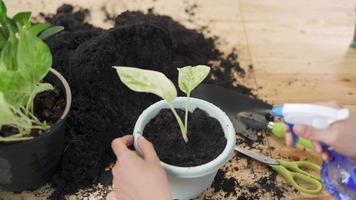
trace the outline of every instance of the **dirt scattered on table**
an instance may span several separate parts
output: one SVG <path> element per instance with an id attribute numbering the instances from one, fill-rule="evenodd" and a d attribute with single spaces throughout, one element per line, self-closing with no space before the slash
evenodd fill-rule
<path id="1" fill-rule="evenodd" d="M 210 189 L 198 198 L 200 200 L 207 200 L 230 199 L 242 200 L 277 199 L 283 199 L 286 194 L 292 194 L 296 192 L 292 187 L 287 184 L 285 184 L 283 178 L 277 177 L 277 173 L 268 167 L 256 161 L 236 153 L 234 158 L 223 168 L 219 170 Z"/>

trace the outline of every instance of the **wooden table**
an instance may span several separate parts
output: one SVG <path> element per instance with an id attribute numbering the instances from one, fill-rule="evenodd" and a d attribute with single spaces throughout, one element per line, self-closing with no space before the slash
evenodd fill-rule
<path id="1" fill-rule="evenodd" d="M 222 49 L 228 52 L 233 48 L 237 48 L 240 62 L 247 72 L 246 77 L 239 79 L 239 83 L 246 85 L 254 90 L 257 95 L 271 103 L 302 102 L 311 102 L 331 100 L 336 100 L 341 104 L 351 109 L 352 114 L 356 115 L 356 50 L 349 49 L 349 45 L 353 39 L 355 26 L 355 0 L 300 0 L 296 1 L 274 0 L 225 0 L 221 1 L 207 0 L 184 1 L 174 0 L 134 0 L 130 1 L 120 0 L 108 0 L 104 1 L 90 0 L 63 1 L 53 0 L 32 1 L 28 0 L 11 0 L 8 9 L 13 13 L 24 10 L 32 10 L 35 16 L 39 11 L 54 12 L 56 8 L 64 2 L 80 5 L 92 9 L 92 15 L 90 22 L 98 26 L 110 27 L 102 21 L 104 16 L 100 11 L 102 5 L 106 4 L 110 13 L 119 13 L 126 10 L 146 10 L 153 7 L 156 13 L 168 15 L 179 21 L 189 28 L 195 28 L 208 25 L 210 32 L 206 35 L 216 35 L 220 37 Z M 284 147 L 283 142 L 272 137 L 268 137 L 264 144 L 275 147 L 270 152 L 273 157 L 288 157 L 294 154 L 320 163 L 320 159 L 315 153 Z M 253 177 L 249 177 L 249 172 L 244 161 L 233 161 L 226 166 L 237 166 L 241 168 L 238 173 L 230 170 L 226 175 L 241 178 L 242 174 L 253 182 Z M 286 199 L 332 199 L 325 192 L 317 196 L 306 196 L 292 191 L 286 195 Z M 32 193 L 10 194 L 0 193 L 6 199 L 29 199 L 34 198 Z M 213 199 L 236 199 L 236 196 L 223 197 L 223 193 L 214 194 L 210 188 L 198 200 L 208 196 Z M 195 16 L 188 15 L 184 9 L 195 4 L 199 5 L 194 10 Z M 256 171 L 260 170 L 262 175 L 265 168 L 255 162 Z M 283 179 L 278 179 L 279 184 L 283 184 Z M 70 199 L 78 199 L 74 194 Z M 111 194 L 107 199 L 113 199 Z M 265 199 L 273 198 L 267 195 Z M 250 64 L 254 68 L 249 68 Z"/>

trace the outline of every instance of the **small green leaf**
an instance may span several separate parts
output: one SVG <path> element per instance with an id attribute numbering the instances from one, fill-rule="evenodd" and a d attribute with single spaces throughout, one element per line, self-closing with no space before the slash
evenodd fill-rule
<path id="1" fill-rule="evenodd" d="M 351 48 L 356 49 L 356 42 L 353 42 L 350 46 Z"/>
<path id="2" fill-rule="evenodd" d="M 37 24 L 31 27 L 29 30 L 30 33 L 36 36 L 41 32 L 45 30 L 51 26 L 49 23 L 39 23 L 41 24 Z"/>
<path id="3" fill-rule="evenodd" d="M 34 96 L 35 96 L 40 93 L 47 91 L 52 90 L 54 89 L 53 85 L 49 83 L 38 83 L 34 88 L 33 92 Z"/>
<path id="4" fill-rule="evenodd" d="M 38 36 L 40 39 L 44 40 L 53 35 L 65 29 L 64 28 L 63 26 L 54 26 L 52 27 L 51 27 L 44 31 Z"/>
<path id="5" fill-rule="evenodd" d="M 30 16 L 31 18 L 31 12 L 20 12 L 16 14 L 12 19 L 18 23 L 22 26 L 23 26 L 27 29 L 31 27 Z"/>
<path id="6" fill-rule="evenodd" d="M 194 67 L 190 66 L 187 66 L 182 68 L 178 68 L 179 73 L 178 80 L 180 90 L 188 95 L 190 94 L 192 90 L 196 87 L 206 78 L 209 73 L 210 69 L 210 67 L 203 65 L 198 65 Z"/>
<path id="7" fill-rule="evenodd" d="M 0 129 L 1 127 L 1 126 L 6 125 L 12 124 L 16 122 L 16 116 L 12 111 L 9 104 L 6 101 L 3 94 L 0 91 L 0 108 L 1 112 L 0 113 Z"/>
<path id="8" fill-rule="evenodd" d="M 156 71 L 140 69 L 138 68 L 128 67 L 114 66 L 118 74 L 121 81 L 128 87 L 132 90 L 138 92 L 143 92 L 152 93 L 164 99 L 168 102 L 172 102 L 176 98 L 177 94 L 176 88 L 172 82 L 162 73 Z"/>
<path id="9" fill-rule="evenodd" d="M 6 17 L 6 26 L 15 33 L 19 32 L 18 31 L 18 27 L 16 21 L 10 18 Z"/>

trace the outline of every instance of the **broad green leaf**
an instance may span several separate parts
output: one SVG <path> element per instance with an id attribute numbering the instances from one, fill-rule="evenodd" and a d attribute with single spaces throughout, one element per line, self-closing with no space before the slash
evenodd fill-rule
<path id="1" fill-rule="evenodd" d="M 178 81 L 180 90 L 189 95 L 194 88 L 198 86 L 207 76 L 209 74 L 210 68 L 210 67 L 203 65 L 198 65 L 193 67 L 191 66 L 187 66 L 182 68 L 178 68 L 179 73 L 178 77 Z"/>
<path id="2" fill-rule="evenodd" d="M 356 49 L 356 42 L 353 42 L 350 46 L 351 48 Z"/>
<path id="3" fill-rule="evenodd" d="M 15 123 L 17 118 L 15 114 L 12 111 L 9 104 L 6 101 L 2 93 L 0 91 L 0 111 L 1 109 L 0 116 L 0 129 L 1 127 L 1 126 L 10 124 Z"/>
<path id="4" fill-rule="evenodd" d="M 8 40 L 6 44 L 4 46 L 1 53 L 0 62 L 1 63 L 0 67 L 9 70 L 17 70 L 17 51 L 18 41 L 13 32 L 11 31 L 10 30 L 10 35 Z"/>
<path id="5" fill-rule="evenodd" d="M 132 90 L 138 92 L 143 92 L 152 93 L 164 99 L 168 102 L 172 102 L 176 98 L 177 94 L 176 88 L 172 82 L 162 73 L 156 71 L 140 69 L 138 68 L 128 67 L 114 66 L 118 74 L 121 81 L 128 87 Z"/>
<path id="6" fill-rule="evenodd" d="M 41 24 L 37 24 L 31 27 L 29 30 L 30 33 L 36 36 L 41 32 L 45 30 L 51 26 L 49 23 L 39 23 Z"/>
<path id="7" fill-rule="evenodd" d="M 40 39 L 33 35 L 27 31 L 22 31 L 19 38 L 17 56 L 17 61 L 19 73 L 33 86 L 45 77 L 49 70 L 52 64 L 52 56 L 48 46 Z"/>
<path id="8" fill-rule="evenodd" d="M 31 12 L 20 12 L 16 14 L 12 19 L 18 23 L 22 26 L 23 26 L 27 29 L 30 28 L 31 24 L 30 20 L 31 14 Z"/>
<path id="9" fill-rule="evenodd" d="M 63 26 L 54 26 L 52 27 L 51 27 L 44 31 L 38 36 L 40 39 L 44 40 L 53 35 L 65 29 L 64 28 Z"/>
<path id="10" fill-rule="evenodd" d="M 17 106 L 21 106 L 25 105 L 29 98 L 33 89 L 33 85 L 26 80 L 18 71 L 1 71 L 0 69 L 0 77 L 2 77 L 0 81 L 1 86 L 0 87 L 0 91 L 4 94 L 6 101 L 12 105 Z"/>
<path id="11" fill-rule="evenodd" d="M 0 0 L 0 20 L 2 20 L 3 21 L 7 13 L 7 9 L 5 3 L 4 4 L 3 0 Z"/>
<path id="12" fill-rule="evenodd" d="M 16 74 L 16 72 L 15 71 L 7 70 L 4 66 L 3 68 L 0 62 L 0 92 L 8 92 L 6 91 L 11 90 L 11 87 L 14 80 L 16 80 L 15 76 Z"/>

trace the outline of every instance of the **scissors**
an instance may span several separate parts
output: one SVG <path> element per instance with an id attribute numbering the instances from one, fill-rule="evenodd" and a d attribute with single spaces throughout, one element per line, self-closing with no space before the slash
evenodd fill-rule
<path id="1" fill-rule="evenodd" d="M 272 169 L 276 171 L 283 176 L 285 180 L 299 191 L 303 193 L 310 194 L 317 194 L 321 192 L 323 187 L 321 182 L 320 177 L 316 176 L 305 171 L 302 168 L 320 172 L 320 166 L 314 163 L 307 161 L 292 161 L 278 160 L 259 154 L 257 154 L 249 150 L 242 149 L 235 146 L 236 151 L 249 157 L 268 165 L 272 167 Z M 309 189 L 302 186 L 295 181 L 298 179 L 312 185 L 314 189 Z"/>

